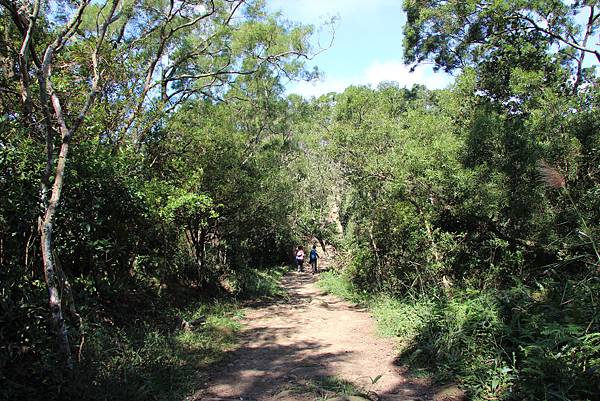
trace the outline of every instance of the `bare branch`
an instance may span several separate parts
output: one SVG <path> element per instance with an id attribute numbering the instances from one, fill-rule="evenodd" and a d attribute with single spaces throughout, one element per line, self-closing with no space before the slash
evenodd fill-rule
<path id="1" fill-rule="evenodd" d="M 29 24 L 19 52 L 19 61 L 21 76 L 20 82 L 21 88 L 21 96 L 24 107 L 24 110 L 27 118 L 29 118 L 32 111 L 32 106 L 31 95 L 29 89 L 29 56 L 33 33 L 35 28 L 40 8 L 40 0 L 35 0 L 33 4 L 33 10 L 29 18 Z"/>
<path id="2" fill-rule="evenodd" d="M 111 9 L 101 28 L 97 39 L 95 48 L 91 56 L 92 57 L 93 73 L 92 85 L 86 99 L 84 105 L 81 109 L 78 116 L 72 126 L 71 131 L 76 132 L 83 121 L 94 101 L 98 93 L 98 88 L 101 76 L 98 66 L 98 54 L 103 43 L 109 26 L 115 21 L 113 17 L 120 0 L 113 0 Z"/>
<path id="3" fill-rule="evenodd" d="M 600 63 L 600 51 L 583 46 L 574 41 L 569 40 L 557 33 L 551 30 L 548 24 L 549 28 L 545 28 L 541 26 L 534 20 L 530 17 L 523 15 L 518 14 L 515 18 L 528 22 L 534 29 L 538 31 L 546 34 L 556 40 L 563 43 L 568 46 L 583 52 L 594 54 Z"/>
<path id="4" fill-rule="evenodd" d="M 588 40 L 591 35 L 593 30 L 594 20 L 597 16 L 594 15 L 595 11 L 595 7 L 592 5 L 590 8 L 590 12 L 582 44 L 583 47 L 586 47 Z M 586 55 L 586 51 L 580 51 L 580 56 L 577 61 L 577 66 L 576 79 L 574 84 L 573 89 L 576 92 L 580 84 L 582 77 L 583 67 L 583 63 Z"/>
<path id="5" fill-rule="evenodd" d="M 54 55 L 70 37 L 74 33 L 74 29 L 80 24 L 83 13 L 86 7 L 89 3 L 89 0 L 86 0 L 81 2 L 80 6 L 68 22 L 58 34 L 54 41 L 47 47 L 43 57 L 41 69 L 42 69 L 42 74 L 44 79 L 47 79 L 51 63 L 53 59 Z"/>
<path id="6" fill-rule="evenodd" d="M 226 26 L 229 25 L 234 15 L 238 9 L 242 4 L 245 4 L 245 0 L 241 0 L 235 4 L 228 18 L 226 19 L 225 24 Z"/>
<path id="7" fill-rule="evenodd" d="M 211 0 L 211 10 L 205 14 L 201 15 L 187 23 L 182 24 L 175 28 L 171 29 L 171 35 L 182 29 L 192 26 L 205 19 L 211 16 L 216 12 L 214 2 L 215 1 Z"/>

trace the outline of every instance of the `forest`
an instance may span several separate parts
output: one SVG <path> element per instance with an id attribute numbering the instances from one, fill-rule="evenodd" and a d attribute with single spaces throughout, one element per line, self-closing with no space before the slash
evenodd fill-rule
<path id="1" fill-rule="evenodd" d="M 286 93 L 286 82 L 319 78 L 320 71 L 306 66 L 323 49 L 310 40 L 316 27 L 286 20 L 259 0 L 0 0 L 0 395 L 0 400 L 182 399 L 193 390 L 189 377 L 218 359 L 221 351 L 235 341 L 237 305 L 271 289 L 297 244 L 313 240 L 336 249 L 335 268 L 322 275 L 323 285 L 333 292 L 371 307 L 378 322 L 400 342 L 398 360 L 415 371 L 425 369 L 435 380 L 459 382 L 471 400 L 600 400 L 600 207 L 600 8 L 596 1 L 405 0 L 404 57 L 407 64 L 431 63 L 457 77 L 448 89 L 431 90 L 419 84 L 407 89 L 392 81 L 371 86 L 356 86 L 310 99 Z M 195 319 L 207 319 L 202 329 L 190 333 L 173 329 Z"/>

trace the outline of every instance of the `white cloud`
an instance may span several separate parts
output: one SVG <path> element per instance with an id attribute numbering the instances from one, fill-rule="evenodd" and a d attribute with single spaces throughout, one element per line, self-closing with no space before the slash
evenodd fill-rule
<path id="1" fill-rule="evenodd" d="M 447 74 L 441 72 L 435 73 L 431 65 L 424 65 L 418 66 L 414 72 L 410 72 L 410 67 L 397 60 L 378 61 L 376 60 L 369 65 L 360 75 L 352 77 L 344 77 L 326 76 L 320 80 L 313 82 L 302 82 L 291 84 L 288 89 L 288 93 L 295 93 L 303 96 L 307 98 L 314 96 L 319 96 L 331 92 L 343 92 L 345 88 L 351 85 L 369 85 L 375 88 L 380 82 L 387 81 L 393 81 L 398 82 L 399 86 L 411 88 L 414 84 L 420 84 L 424 85 L 430 89 L 439 89 L 447 87 L 453 81 L 453 77 Z"/>

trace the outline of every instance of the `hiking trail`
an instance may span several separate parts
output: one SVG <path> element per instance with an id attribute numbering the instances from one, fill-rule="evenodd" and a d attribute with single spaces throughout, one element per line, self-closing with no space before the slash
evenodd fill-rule
<path id="1" fill-rule="evenodd" d="M 306 269 L 303 273 L 290 272 L 283 277 L 282 284 L 287 296 L 274 301 L 255 303 L 248 307 L 243 323 L 245 327 L 241 334 L 240 345 L 227 356 L 224 361 L 213 367 L 203 382 L 203 388 L 189 399 L 210 401 L 233 400 L 263 401 L 280 400 L 304 401 L 313 400 L 432 400 L 432 387 L 425 379 L 410 379 L 405 373 L 406 369 L 395 364 L 396 353 L 393 339 L 378 337 L 375 332 L 376 323 L 367 310 L 324 293 L 315 285 L 319 275 L 313 275 Z M 360 390 L 355 398 L 349 397 L 344 398 L 330 388 L 342 383 L 350 383 Z"/>

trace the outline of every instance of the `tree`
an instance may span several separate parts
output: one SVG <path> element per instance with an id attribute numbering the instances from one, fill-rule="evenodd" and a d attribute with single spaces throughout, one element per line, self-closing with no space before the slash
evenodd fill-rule
<path id="1" fill-rule="evenodd" d="M 431 59 L 436 67 L 449 71 L 477 64 L 491 57 L 495 50 L 509 46 L 520 48 L 530 43 L 546 51 L 552 50 L 560 63 L 570 66 L 575 77 L 573 87 L 577 88 L 584 78 L 584 62 L 587 55 L 595 57 L 596 63 L 600 62 L 600 50 L 590 41 L 600 26 L 600 15 L 595 1 L 584 1 L 564 2 L 559 0 L 530 2 L 518 0 L 495 2 L 480 0 L 461 1 L 455 0 L 444 2 L 428 0 L 406 0 L 403 5 L 408 17 L 404 30 L 405 59 L 409 63 L 420 63 Z"/>
<path id="2" fill-rule="evenodd" d="M 6 29 L 2 47 L 15 57 L 7 71 L 18 71 L 12 79 L 9 73 L 2 79 L 18 83 L 19 107 L 12 111 L 11 119 L 35 136 L 45 138 L 46 162 L 41 178 L 39 227 L 43 263 L 53 320 L 57 330 L 59 347 L 69 368 L 73 365 L 66 325 L 64 321 L 60 292 L 62 272 L 54 259 L 53 233 L 57 211 L 60 205 L 70 147 L 74 137 L 86 130 L 101 107 L 114 108 L 102 142 L 123 143 L 131 138 L 139 150 L 148 134 L 161 119 L 185 100 L 192 97 L 206 97 L 218 99 L 236 84 L 237 78 L 268 71 L 274 74 L 284 72 L 293 77 L 302 75 L 302 59 L 309 50 L 306 40 L 311 28 L 282 23 L 265 12 L 263 3 L 240 0 L 173 1 L 157 0 L 148 2 L 111 0 L 96 2 L 87 0 L 49 4 L 39 0 L 24 3 L 8 0 L 2 0 L 2 20 L 11 20 L 10 28 Z"/>

